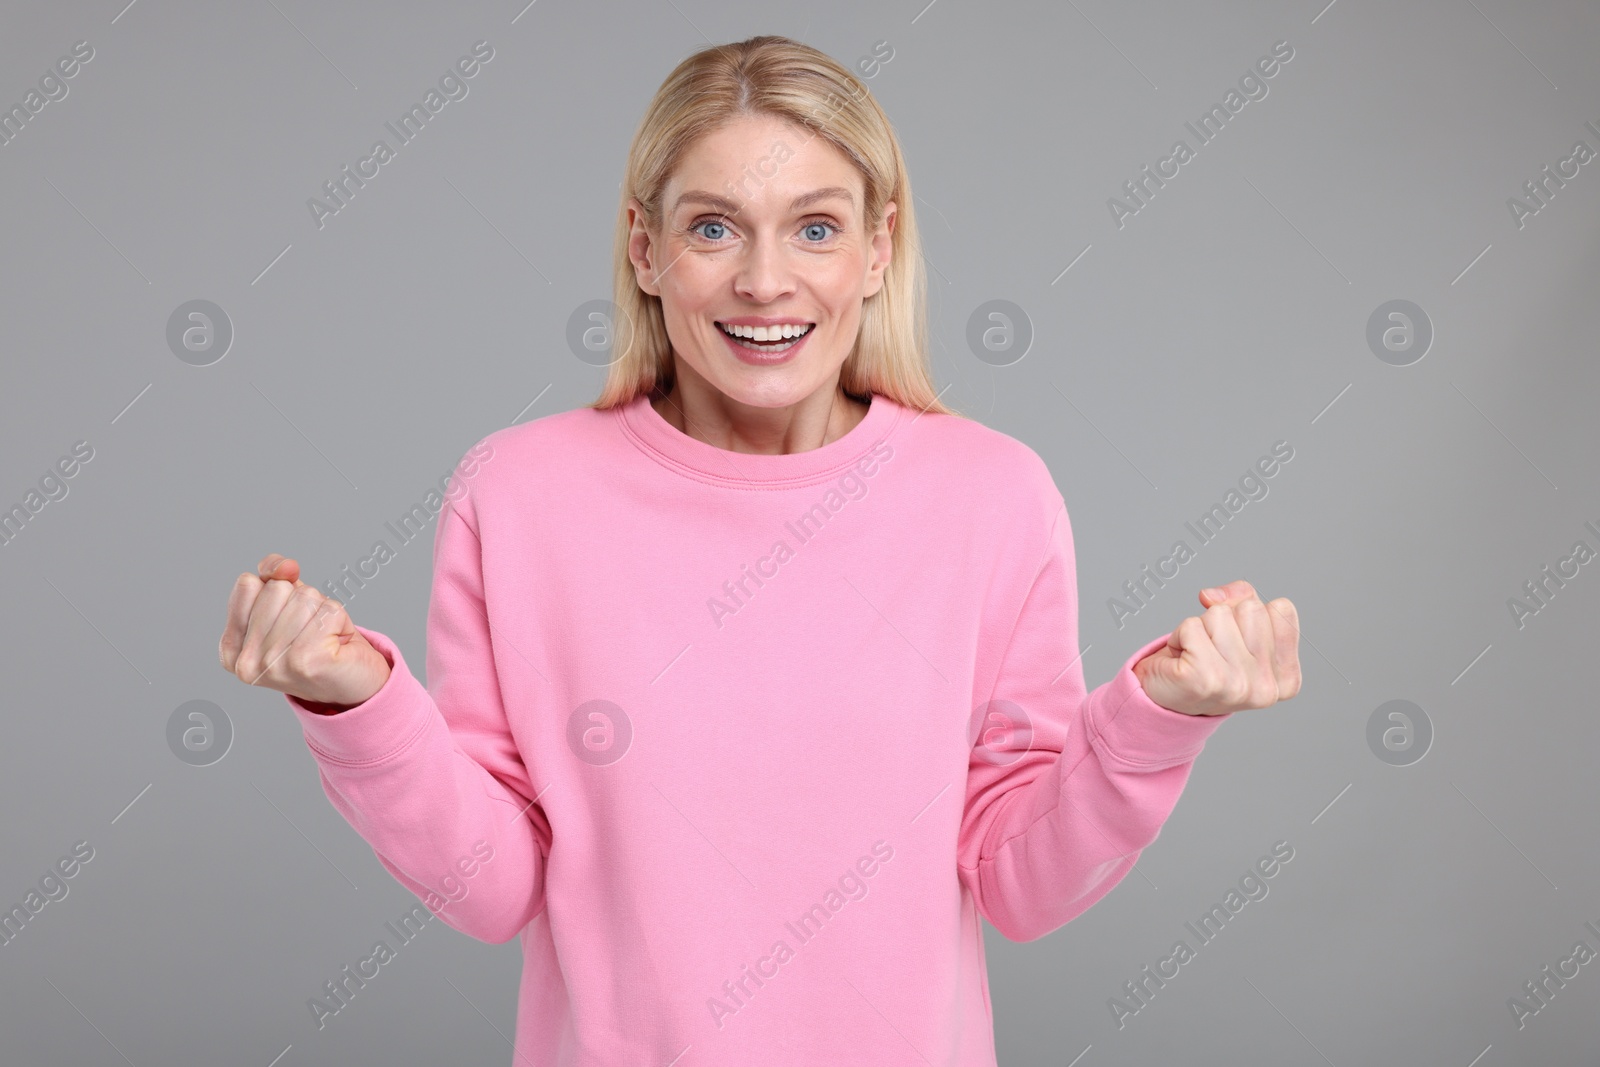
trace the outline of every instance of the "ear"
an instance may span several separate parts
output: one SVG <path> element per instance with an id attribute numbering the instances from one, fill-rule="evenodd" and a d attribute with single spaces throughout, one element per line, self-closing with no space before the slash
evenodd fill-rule
<path id="1" fill-rule="evenodd" d="M 653 261 L 655 248 L 654 238 L 645 223 L 642 205 L 634 197 L 630 197 L 627 206 L 629 229 L 627 245 L 628 256 L 635 269 L 636 282 L 642 291 L 649 295 L 660 296 L 660 290 L 656 281 Z"/>
<path id="2" fill-rule="evenodd" d="M 881 290 L 884 280 L 884 274 L 892 258 L 892 235 L 897 219 L 897 204 L 892 199 L 885 204 L 882 220 L 872 236 L 873 260 L 870 262 L 863 296 L 871 297 Z"/>

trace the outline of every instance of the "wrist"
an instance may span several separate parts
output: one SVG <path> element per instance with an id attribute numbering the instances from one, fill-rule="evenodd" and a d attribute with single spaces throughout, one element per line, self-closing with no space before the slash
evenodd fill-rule
<path id="1" fill-rule="evenodd" d="M 307 710 L 320 715 L 335 715 L 359 705 L 330 704 L 311 701 L 296 697 L 297 702 Z"/>

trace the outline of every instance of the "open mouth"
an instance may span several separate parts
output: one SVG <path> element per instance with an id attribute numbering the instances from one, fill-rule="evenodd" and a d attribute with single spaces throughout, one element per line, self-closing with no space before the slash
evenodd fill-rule
<path id="1" fill-rule="evenodd" d="M 780 325 L 767 327 L 731 326 L 717 321 L 717 327 L 742 347 L 755 351 L 769 354 L 783 352 L 797 343 L 815 327 L 814 323 Z"/>

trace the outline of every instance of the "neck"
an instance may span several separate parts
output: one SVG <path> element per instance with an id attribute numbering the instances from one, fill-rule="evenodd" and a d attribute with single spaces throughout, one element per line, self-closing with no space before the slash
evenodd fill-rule
<path id="1" fill-rule="evenodd" d="M 755 454 L 784 454 L 806 451 L 831 443 L 854 428 L 866 414 L 867 406 L 848 397 L 839 385 L 837 375 L 807 397 L 789 406 L 763 407 L 738 402 L 691 373 L 685 376 L 681 363 L 675 381 L 665 395 L 651 398 L 652 407 L 671 425 L 685 434 L 724 450 Z"/>

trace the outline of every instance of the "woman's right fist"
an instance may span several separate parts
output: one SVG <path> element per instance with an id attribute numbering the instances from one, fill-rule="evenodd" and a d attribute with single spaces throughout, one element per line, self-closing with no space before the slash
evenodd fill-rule
<path id="1" fill-rule="evenodd" d="M 363 703 L 379 691 L 392 670 L 387 660 L 354 626 L 341 603 L 300 581 L 297 561 L 272 552 L 258 564 L 258 574 L 241 573 L 230 594 L 226 626 L 218 645 L 222 667 L 247 683 L 274 689 L 298 698 L 319 712 L 332 713 Z"/>

